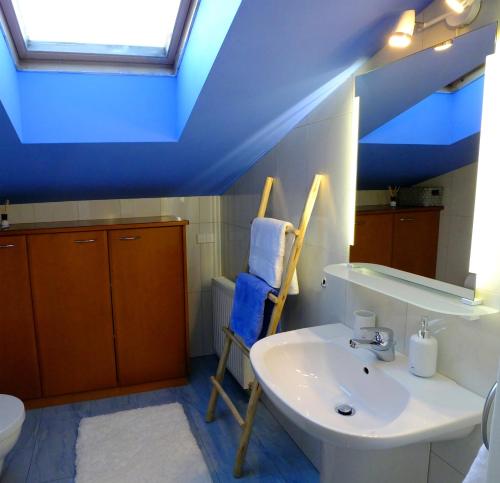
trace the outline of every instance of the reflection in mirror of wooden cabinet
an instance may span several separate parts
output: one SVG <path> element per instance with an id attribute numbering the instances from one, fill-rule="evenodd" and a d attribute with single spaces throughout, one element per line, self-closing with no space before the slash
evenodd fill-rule
<path id="1" fill-rule="evenodd" d="M 381 206 L 357 207 L 355 234 L 355 243 L 350 252 L 350 262 L 359 262 L 380 264 L 419 275 L 434 278 L 436 274 L 436 267 L 440 212 L 441 207 L 392 208 Z"/>

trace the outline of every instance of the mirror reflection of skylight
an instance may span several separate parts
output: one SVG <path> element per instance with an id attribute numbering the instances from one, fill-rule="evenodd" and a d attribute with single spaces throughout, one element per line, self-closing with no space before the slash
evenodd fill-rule
<path id="1" fill-rule="evenodd" d="M 181 0 L 14 0 L 13 4 L 27 50 L 56 50 L 94 53 L 131 54 L 131 48 L 140 48 L 141 55 L 166 55 L 169 47 L 179 11 Z M 64 44 L 60 50 L 55 47 L 60 44 Z M 73 48 L 68 48 L 71 43 Z"/>

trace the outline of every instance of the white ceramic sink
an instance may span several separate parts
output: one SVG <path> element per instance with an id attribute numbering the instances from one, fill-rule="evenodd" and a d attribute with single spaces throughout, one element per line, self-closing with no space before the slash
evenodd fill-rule
<path id="1" fill-rule="evenodd" d="M 261 340 L 252 347 L 250 355 L 253 368 L 265 392 L 280 410 L 300 427 L 327 443 L 348 448 L 369 449 L 382 449 L 456 438 L 467 435 L 480 420 L 484 400 L 447 378 L 438 374 L 428 380 L 411 375 L 407 368 L 407 358 L 397 352 L 395 362 L 379 362 L 374 355 L 365 349 L 351 349 L 348 343 L 352 333 L 348 328 L 340 324 L 332 324 L 282 333 Z M 339 415 L 335 410 L 336 406 L 345 402 L 355 408 L 355 414 L 351 416 Z"/>

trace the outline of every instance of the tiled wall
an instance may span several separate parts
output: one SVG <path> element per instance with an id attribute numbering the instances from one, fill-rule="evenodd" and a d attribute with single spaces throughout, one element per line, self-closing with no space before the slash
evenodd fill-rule
<path id="1" fill-rule="evenodd" d="M 271 194 L 268 216 L 289 220 L 297 226 L 315 172 L 324 174 L 322 185 L 311 220 L 298 267 L 300 296 L 288 298 L 284 315 L 284 328 L 290 329 L 321 324 L 331 320 L 331 311 L 335 311 L 337 307 L 322 302 L 325 291 L 320 288 L 324 265 L 346 261 L 348 253 L 348 237 L 347 222 L 349 213 L 345 199 L 348 171 L 345 160 L 349 156 L 353 84 L 352 79 L 343 85 L 318 108 L 287 135 L 285 139 L 266 155 L 221 198 L 222 244 L 222 263 L 224 275 L 233 278 L 245 265 L 248 256 L 249 226 L 257 211 L 261 192 L 267 175 L 277 178 Z M 319 466 L 321 447 L 320 442 L 287 422 L 287 429 L 315 465 Z M 285 422 L 284 418 L 278 414 L 279 419 Z"/>
<path id="2" fill-rule="evenodd" d="M 288 298 L 285 314 L 284 329 L 290 329 L 334 322 L 350 324 L 353 310 L 359 308 L 373 309 L 378 315 L 378 324 L 394 328 L 400 352 L 407 351 L 408 336 L 416 332 L 421 315 L 430 315 L 432 319 L 440 319 L 434 326 L 439 343 L 439 371 L 478 394 L 484 395 L 495 379 L 500 355 L 500 316 L 490 316 L 478 321 L 471 321 L 424 312 L 418 308 L 343 282 L 331 280 L 326 290 L 321 288 L 324 265 L 348 261 L 348 195 L 346 191 L 348 171 L 352 84 L 351 80 L 338 89 L 328 100 L 284 138 L 281 143 L 268 153 L 221 198 L 222 242 L 222 258 L 223 274 L 233 278 L 245 264 L 247 255 L 250 223 L 256 212 L 260 193 L 266 176 L 276 176 L 276 184 L 272 193 L 269 215 L 297 223 L 313 174 L 319 172 L 325 174 L 325 178 L 311 222 L 298 270 L 301 292 L 299 296 Z M 481 443 L 477 429 L 472 435 L 460 441 L 433 443 L 430 458 L 429 483 L 460 483 Z M 290 433 L 314 463 L 319 465 L 320 443 L 286 421 Z"/>
<path id="3" fill-rule="evenodd" d="M 437 279 L 462 286 L 468 273 L 472 235 L 474 206 L 477 171 L 477 162 L 420 183 L 419 186 L 440 186 L 444 188 L 443 195 L 443 201 L 444 209 L 441 213 L 436 274 Z"/>
<path id="4" fill-rule="evenodd" d="M 379 205 L 388 205 L 390 201 L 390 198 L 388 190 L 358 190 L 356 194 L 356 206 Z"/>
<path id="5" fill-rule="evenodd" d="M 190 350 L 192 357 L 213 353 L 212 336 L 211 279 L 221 274 L 220 247 L 220 198 L 216 196 L 201 197 L 159 198 L 84 201 L 10 205 L 9 210 L 9 223 L 22 223 L 56 221 L 121 218 L 166 215 L 175 215 L 191 221 L 187 229 L 188 295 L 189 307 Z M 210 235 L 199 239 L 198 235 Z"/>

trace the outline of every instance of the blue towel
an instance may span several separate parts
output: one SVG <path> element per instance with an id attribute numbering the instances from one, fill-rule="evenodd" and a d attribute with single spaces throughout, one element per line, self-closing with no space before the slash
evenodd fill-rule
<path id="1" fill-rule="evenodd" d="M 245 343 L 250 348 L 258 339 L 266 334 L 274 304 L 266 298 L 270 292 L 277 294 L 277 290 L 271 287 L 263 280 L 249 273 L 240 273 L 237 277 L 231 317 L 231 328 Z"/>

